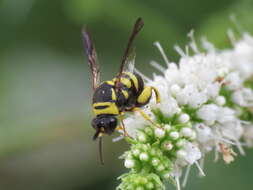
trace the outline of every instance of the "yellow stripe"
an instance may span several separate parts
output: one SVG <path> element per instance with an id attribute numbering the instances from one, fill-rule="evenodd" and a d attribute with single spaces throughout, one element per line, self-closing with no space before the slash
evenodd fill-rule
<path id="1" fill-rule="evenodd" d="M 106 81 L 107 84 L 114 86 L 114 81 Z"/>
<path id="2" fill-rule="evenodd" d="M 118 115 L 119 113 L 119 112 L 118 108 L 114 102 L 97 102 L 99 103 L 94 103 L 93 106 L 93 111 L 95 115 L 106 114 L 111 114 Z M 109 106 L 103 109 L 95 109 L 97 108 L 94 108 L 98 106 Z"/>
<path id="3" fill-rule="evenodd" d="M 126 90 L 122 90 L 123 96 L 124 94 L 125 99 L 128 99 L 129 95 L 127 91 Z"/>
<path id="4" fill-rule="evenodd" d="M 146 87 L 145 87 L 141 94 L 139 96 L 137 100 L 137 102 L 143 104 L 147 103 L 148 99 L 152 96 L 152 88 L 148 86 Z"/>
<path id="5" fill-rule="evenodd" d="M 116 94 L 114 89 L 112 88 L 111 87 L 112 95 L 112 100 L 116 100 Z"/>
<path id="6" fill-rule="evenodd" d="M 139 87 L 138 81 L 137 77 L 133 74 L 129 72 L 125 72 L 125 74 L 129 76 L 132 80 L 137 91 L 138 91 Z"/>
<path id="7" fill-rule="evenodd" d="M 120 83 L 124 84 L 127 88 L 131 88 L 131 84 L 132 86 L 130 79 L 122 77 L 121 76 Z M 115 79 L 112 80 L 116 81 L 116 77 Z"/>

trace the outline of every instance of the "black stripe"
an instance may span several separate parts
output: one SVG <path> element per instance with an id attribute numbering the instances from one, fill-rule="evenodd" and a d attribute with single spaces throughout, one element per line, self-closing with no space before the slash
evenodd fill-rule
<path id="1" fill-rule="evenodd" d="M 138 80 L 138 84 L 139 88 L 138 86 L 139 90 L 138 88 L 138 93 L 136 94 L 140 95 L 144 88 L 144 82 L 141 76 L 135 72 L 136 73 L 133 73 L 137 79 Z"/>
<path id="2" fill-rule="evenodd" d="M 110 107 L 107 105 L 103 106 L 96 106 L 93 108 L 98 109 L 104 109 Z"/>

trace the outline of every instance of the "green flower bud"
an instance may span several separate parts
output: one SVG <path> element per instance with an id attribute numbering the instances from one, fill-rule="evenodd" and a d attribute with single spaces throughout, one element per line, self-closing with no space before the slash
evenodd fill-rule
<path id="1" fill-rule="evenodd" d="M 140 151 L 140 150 L 136 148 L 131 151 L 133 155 L 137 157 L 138 155 L 139 157 Z"/>
<path id="2" fill-rule="evenodd" d="M 160 139 L 164 137 L 165 135 L 165 131 L 164 130 L 160 128 L 156 128 L 155 131 L 155 136 Z"/>
<path id="3" fill-rule="evenodd" d="M 171 132 L 170 132 L 169 136 L 174 140 L 178 139 L 179 137 L 179 133 L 175 131 Z"/>
<path id="4" fill-rule="evenodd" d="M 147 141 L 147 137 L 145 133 L 141 132 L 138 132 L 137 138 L 140 142 L 145 143 Z"/>
<path id="5" fill-rule="evenodd" d="M 152 163 L 153 166 L 158 166 L 159 162 L 160 162 L 159 159 L 155 158 L 153 158 L 151 163 Z"/>
<path id="6" fill-rule="evenodd" d="M 139 155 L 139 159 L 143 161 L 147 161 L 149 158 L 148 154 L 146 153 L 142 153 Z"/>
<path id="7" fill-rule="evenodd" d="M 173 145 L 170 141 L 166 141 L 162 143 L 162 146 L 163 150 L 168 151 L 172 150 L 173 149 Z"/>
<path id="8" fill-rule="evenodd" d="M 146 127 L 144 130 L 147 135 L 152 136 L 153 136 L 153 129 L 150 127 Z"/>

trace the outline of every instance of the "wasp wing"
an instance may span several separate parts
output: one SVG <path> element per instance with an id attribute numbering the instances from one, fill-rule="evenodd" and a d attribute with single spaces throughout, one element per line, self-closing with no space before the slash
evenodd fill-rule
<path id="1" fill-rule="evenodd" d="M 100 82 L 100 72 L 98 63 L 97 58 L 97 54 L 93 44 L 90 36 L 89 33 L 85 27 L 82 31 L 83 39 L 85 50 L 85 52 L 88 58 L 88 64 L 90 68 L 92 77 L 92 87 L 94 91 L 98 86 Z"/>
<path id="2" fill-rule="evenodd" d="M 127 71 L 128 72 L 133 73 L 135 68 L 135 62 L 136 54 L 133 48 L 129 54 L 129 55 L 126 60 L 125 63 L 125 65 L 123 71 Z"/>
<path id="3" fill-rule="evenodd" d="M 120 79 L 124 70 L 124 69 L 126 65 L 129 61 L 130 60 L 129 57 L 131 50 L 132 45 L 134 40 L 136 36 L 142 28 L 144 26 L 144 22 L 143 22 L 142 18 L 138 18 L 136 21 L 130 36 L 128 42 L 128 43 L 123 56 L 122 59 L 119 72 L 117 76 L 116 85 L 115 85 L 117 90 L 117 87 L 118 89 L 120 83 Z"/>

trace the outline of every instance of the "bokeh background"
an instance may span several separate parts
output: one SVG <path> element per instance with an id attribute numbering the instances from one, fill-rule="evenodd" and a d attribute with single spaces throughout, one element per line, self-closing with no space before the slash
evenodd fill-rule
<path id="1" fill-rule="evenodd" d="M 238 36 L 241 31 L 253 32 L 253 0 L 169 0 L 165 1 L 129 0 L 109 0 L 105 1 L 93 0 L 0 0 L 0 190 L 69 190 L 114 189 L 119 182 L 115 179 L 125 171 L 122 160 L 117 159 L 129 146 L 124 142 L 111 143 L 112 136 L 104 139 L 104 153 L 106 165 L 102 166 L 98 163 L 97 143 L 90 140 L 94 132 L 90 125 L 92 117 L 90 105 L 92 92 L 89 77 L 89 71 L 83 51 L 81 35 L 81 29 L 84 24 L 88 25 L 92 34 L 97 49 L 102 71 L 102 79 L 106 80 L 110 79 L 117 73 L 121 57 L 126 44 L 129 33 L 137 17 L 141 16 L 145 22 L 145 26 L 135 43 L 137 55 L 136 67 L 150 77 L 153 69 L 148 65 L 150 60 L 156 60 L 164 64 L 157 50 L 153 45 L 153 41 L 160 41 L 168 55 L 170 60 L 176 61 L 179 57 L 173 49 L 174 44 L 179 44 L 182 48 L 189 40 L 186 35 L 191 29 L 195 30 L 196 40 L 204 35 L 219 48 L 231 47 L 226 34 L 228 29 L 232 28 Z M 253 154 L 252 150 L 247 150 L 247 156 L 241 156 L 229 166 L 220 161 L 214 165 L 213 161 L 214 155 L 210 154 L 205 167 L 207 177 L 201 179 L 196 177 L 197 171 L 192 171 L 188 185 L 185 189 L 228 190 L 250 190 L 253 186 Z M 231 14 L 237 19 L 237 24 L 230 21 Z"/>

